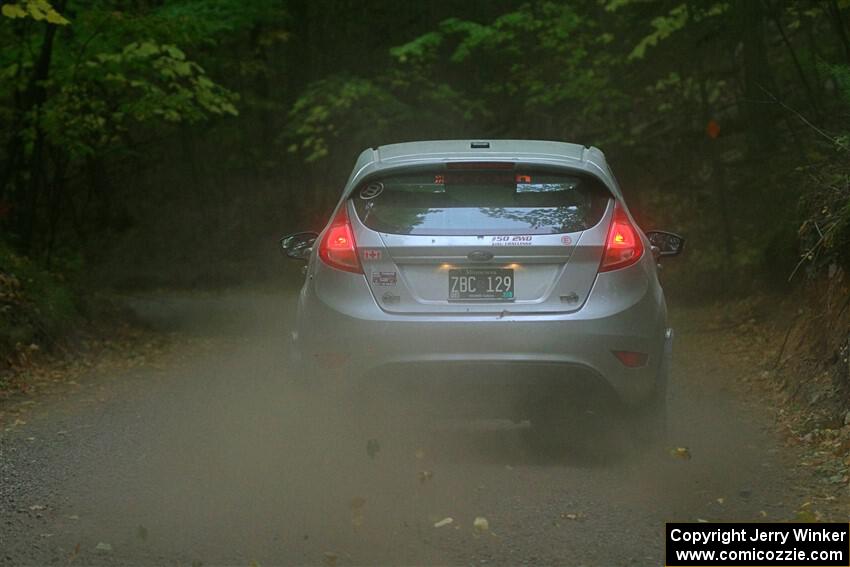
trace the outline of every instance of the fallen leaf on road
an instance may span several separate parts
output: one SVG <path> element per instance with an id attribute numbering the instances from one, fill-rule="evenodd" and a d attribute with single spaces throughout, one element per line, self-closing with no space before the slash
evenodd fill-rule
<path id="1" fill-rule="evenodd" d="M 73 520 L 78 520 L 80 519 L 79 515 L 73 514 L 75 515 L 72 515 L 68 516 L 68 519 Z"/>
<path id="2" fill-rule="evenodd" d="M 563 519 L 572 520 L 574 521 L 579 520 L 583 518 L 583 514 L 581 513 L 561 513 L 560 516 Z"/>
<path id="3" fill-rule="evenodd" d="M 110 552 L 112 551 L 112 546 L 108 543 L 100 542 L 95 546 L 95 550 L 99 551 Z"/>
<path id="4" fill-rule="evenodd" d="M 435 523 L 434 526 L 436 528 L 440 528 L 453 523 L 453 518 L 449 517 L 447 517 Z"/>
<path id="5" fill-rule="evenodd" d="M 819 514 L 808 509 L 801 509 L 796 512 L 796 521 L 800 522 L 811 523 L 817 522 L 819 519 Z"/>
<path id="6" fill-rule="evenodd" d="M 336 565 L 338 557 L 336 553 L 330 552 L 325 552 L 323 555 L 323 564 L 327 567 L 333 567 Z"/>
<path id="7" fill-rule="evenodd" d="M 370 458 L 374 459 L 380 450 L 380 445 L 377 439 L 368 439 L 366 449 L 367 454 Z"/>
<path id="8" fill-rule="evenodd" d="M 717 503 L 723 505 L 725 502 L 725 498 L 721 497 L 716 499 Z"/>
<path id="9" fill-rule="evenodd" d="M 708 520 L 700 518 L 697 518 L 697 522 L 700 523 L 711 523 Z"/>
<path id="10" fill-rule="evenodd" d="M 420 471 L 418 476 L 420 484 L 425 484 L 425 483 L 433 478 L 433 473 L 430 471 Z"/>
<path id="11" fill-rule="evenodd" d="M 78 542 L 75 547 L 68 560 L 67 564 L 70 565 L 79 554 L 80 552 L 81 547 L 81 543 Z"/>
<path id="12" fill-rule="evenodd" d="M 487 519 L 483 517 L 479 516 L 474 519 L 473 524 L 473 528 L 480 532 L 489 531 L 489 523 Z"/>
<path id="13" fill-rule="evenodd" d="M 670 450 L 670 455 L 675 458 L 683 460 L 691 460 L 692 456 L 690 450 L 686 447 L 677 447 Z"/>

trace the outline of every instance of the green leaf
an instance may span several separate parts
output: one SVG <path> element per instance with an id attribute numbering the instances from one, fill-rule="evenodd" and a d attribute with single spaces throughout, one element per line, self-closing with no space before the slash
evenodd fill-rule
<path id="1" fill-rule="evenodd" d="M 49 1 L 45 0 L 27 0 L 27 8 L 35 20 L 46 20 L 47 22 L 59 25 L 66 25 L 70 22 L 56 11 Z"/>
<path id="2" fill-rule="evenodd" d="M 239 114 L 238 109 L 231 102 L 225 102 L 221 104 L 221 108 L 224 113 L 236 116 Z"/>
<path id="3" fill-rule="evenodd" d="M 47 12 L 46 19 L 49 23 L 60 25 L 67 25 L 71 22 L 64 17 L 60 14 L 54 10 L 52 10 Z"/>
<path id="4" fill-rule="evenodd" d="M 684 28 L 688 21 L 688 10 L 686 4 L 680 4 L 674 8 L 665 16 L 654 18 L 651 23 L 655 31 L 642 39 L 627 58 L 632 59 L 640 59 L 644 57 L 648 48 L 656 45 L 662 40 L 667 38 L 675 32 Z"/>
<path id="5" fill-rule="evenodd" d="M 18 4 L 4 4 L 0 10 L 5 17 L 12 18 L 22 18 L 27 16 L 27 12 Z"/>
<path id="6" fill-rule="evenodd" d="M 170 57 L 177 60 L 181 60 L 181 61 L 185 59 L 185 53 L 181 50 L 175 46 L 171 45 L 166 45 L 162 47 Z"/>
<path id="7" fill-rule="evenodd" d="M 27 3 L 27 10 L 30 16 L 37 21 L 45 19 L 47 15 L 47 10 L 45 10 L 43 5 L 39 2 L 31 1 Z"/>
<path id="8" fill-rule="evenodd" d="M 134 50 L 136 55 L 140 57 L 148 57 L 160 53 L 160 49 L 158 45 L 149 41 L 147 41 L 137 44 Z"/>
<path id="9" fill-rule="evenodd" d="M 188 62 L 179 62 L 172 66 L 176 74 L 180 76 L 190 76 L 193 74 L 192 69 L 192 64 Z"/>

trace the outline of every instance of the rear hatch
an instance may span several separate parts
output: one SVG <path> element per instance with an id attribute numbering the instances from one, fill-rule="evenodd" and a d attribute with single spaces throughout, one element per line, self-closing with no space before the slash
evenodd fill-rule
<path id="1" fill-rule="evenodd" d="M 353 190 L 349 205 L 353 209 L 352 222 L 365 276 L 378 304 L 387 312 L 419 314 L 570 312 L 581 308 L 591 288 L 599 267 L 607 232 L 603 220 L 610 215 L 611 195 L 601 182 L 592 176 L 570 170 L 509 163 L 454 163 L 408 169 L 367 180 Z"/>

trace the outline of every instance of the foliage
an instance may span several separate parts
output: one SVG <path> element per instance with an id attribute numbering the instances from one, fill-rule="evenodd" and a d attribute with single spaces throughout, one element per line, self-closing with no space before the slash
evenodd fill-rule
<path id="1" fill-rule="evenodd" d="M 800 166 L 794 180 L 798 186 L 803 188 L 800 203 L 802 221 L 798 230 L 800 242 L 800 257 L 795 267 L 793 276 L 803 269 L 811 278 L 827 274 L 831 277 L 840 267 L 845 271 L 850 270 L 850 131 L 846 130 L 832 135 L 814 125 L 809 125 L 819 138 L 819 144 L 812 147 L 817 149 L 811 153 L 810 163 Z M 841 63 L 831 64 L 821 63 L 820 70 L 834 80 L 838 96 L 850 106 L 850 65 Z"/>
<path id="2" fill-rule="evenodd" d="M 793 275 L 803 267 L 810 277 L 824 274 L 833 275 L 837 268 L 850 269 L 850 152 L 847 148 L 836 144 L 833 154 L 815 165 L 801 168 L 800 177 L 806 190 L 801 199 L 801 208 L 804 219 L 798 230 L 801 243 L 801 255 Z"/>
<path id="3" fill-rule="evenodd" d="M 632 0 L 509 0 L 495 4 L 452 0 L 434 5 L 375 0 L 367 13 L 351 2 L 335 2 L 333 11 L 311 2 L 276 3 L 269 0 L 171 0 L 148 2 L 18 0 L 3 5 L 0 38 L 0 228 L 16 247 L 47 263 L 77 249 L 95 263 L 120 260 L 132 249 L 135 267 L 154 260 L 206 269 L 243 262 L 240 246 L 256 248 L 283 230 L 320 226 L 360 149 L 403 140 L 434 138 L 537 138 L 569 140 L 602 147 L 612 163 L 641 226 L 683 231 L 691 240 L 684 270 L 669 269 L 664 278 L 684 282 L 702 295 L 762 285 L 759 277 L 784 282 L 799 259 L 793 248 L 797 237 L 806 252 L 823 221 L 804 223 L 827 205 L 836 223 L 818 254 L 841 249 L 845 194 L 839 191 L 845 170 L 838 145 L 846 148 L 850 83 L 849 7 L 846 1 Z"/>
<path id="4" fill-rule="evenodd" d="M 70 22 L 63 16 L 46 0 L 24 0 L 20 2 L 3 4 L 0 10 L 3 16 L 13 19 L 20 18 L 31 18 L 37 21 L 44 21 L 50 24 L 61 25 L 66 25 Z"/>
<path id="5" fill-rule="evenodd" d="M 28 259 L 15 253 L 5 245 L 0 244 L 0 355 L 4 356 L 20 345 L 27 347 L 33 343 L 48 344 L 68 328 L 78 315 L 75 295 L 63 277 L 50 273 Z"/>
<path id="6" fill-rule="evenodd" d="M 453 18 L 443 21 L 437 31 L 427 33 L 404 45 L 393 48 L 391 53 L 406 74 L 424 74 L 431 78 L 431 84 L 442 85 L 446 93 L 458 93 L 457 99 L 482 102 L 478 108 L 466 114 L 485 121 L 478 129 L 485 135 L 498 135 L 516 125 L 539 121 L 542 116 L 555 120 L 552 130 L 562 130 L 567 122 L 576 129 L 576 124 L 593 124 L 621 108 L 621 93 L 609 77 L 598 72 L 600 67 L 615 63 L 599 48 L 612 41 L 610 34 L 601 32 L 595 23 L 584 18 L 571 6 L 552 2 L 522 5 L 518 10 L 501 15 L 488 24 Z"/>
<path id="7" fill-rule="evenodd" d="M 641 59 L 645 57 L 648 49 L 656 46 L 675 33 L 686 29 L 691 21 L 698 22 L 707 17 L 721 16 L 729 10 L 729 4 L 724 2 L 714 2 L 716 3 L 698 4 L 681 3 L 670 10 L 668 14 L 653 18 L 650 23 L 654 31 L 642 38 L 633 49 L 629 55 L 629 59 Z"/>
<path id="8" fill-rule="evenodd" d="M 209 79 L 201 66 L 187 59 L 183 51 L 176 46 L 145 41 L 131 43 L 115 53 L 99 53 L 81 65 L 63 71 L 73 75 L 73 80 L 66 79 L 63 73 L 56 73 L 50 83 L 57 85 L 56 91 L 42 108 L 41 123 L 33 126 L 42 128 L 51 144 L 65 148 L 73 159 L 93 155 L 118 144 L 134 125 L 152 122 L 196 122 L 215 115 L 237 115 L 234 95 Z"/>
<path id="9" fill-rule="evenodd" d="M 412 111 L 378 83 L 357 77 L 335 76 L 312 83 L 291 107 L 289 135 L 296 140 L 288 147 L 291 152 L 303 152 L 308 163 L 328 156 L 331 139 L 338 138 L 341 132 L 351 136 L 353 132 L 367 132 L 377 140 L 386 135 L 387 126 Z M 367 146 L 368 142 L 364 140 L 361 145 Z"/>
<path id="10" fill-rule="evenodd" d="M 261 22 L 276 31 L 284 17 L 279 6 L 271 1 L 197 0 L 127 6 L 99 0 L 69 7 L 67 19 L 44 0 L 28 0 L 3 6 L 4 18 L 0 19 L 0 77 L 0 116 L 10 127 L 2 132 L 6 151 L 0 158 L 0 224 L 20 249 L 46 253 L 50 259 L 63 221 L 72 225 L 80 236 L 93 230 L 85 217 L 69 218 L 93 189 L 74 180 L 96 175 L 103 179 L 104 160 L 126 159 L 138 155 L 139 146 L 149 140 L 177 134 L 181 129 L 216 118 L 238 116 L 239 96 L 208 73 L 202 62 L 206 51 Z M 264 46 L 275 42 L 264 37 Z"/>

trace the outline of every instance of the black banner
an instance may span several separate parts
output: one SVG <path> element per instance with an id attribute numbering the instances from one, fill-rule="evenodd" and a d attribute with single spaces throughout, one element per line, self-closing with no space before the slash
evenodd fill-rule
<path id="1" fill-rule="evenodd" d="M 739 567 L 772 567 L 776 566 L 827 567 L 850 566 L 850 524 L 839 523 L 667 523 L 666 528 L 666 567 L 732 566 Z"/>

